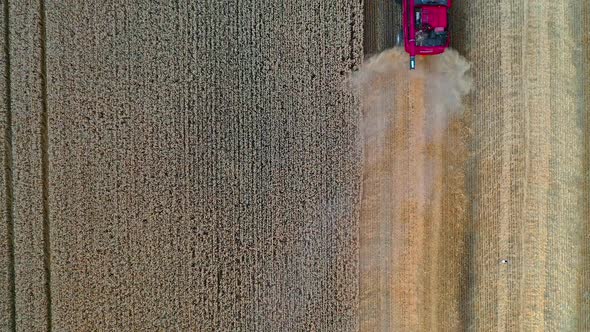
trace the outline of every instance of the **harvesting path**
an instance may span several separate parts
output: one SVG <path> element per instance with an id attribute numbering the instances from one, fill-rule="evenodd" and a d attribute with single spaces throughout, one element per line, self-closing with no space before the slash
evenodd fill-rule
<path id="1" fill-rule="evenodd" d="M 417 70 L 410 73 L 407 68 L 407 55 L 400 49 L 392 49 L 373 58 L 364 64 L 355 80 L 359 85 L 363 96 L 363 131 L 365 139 L 365 161 L 360 225 L 361 320 L 362 330 L 431 330 L 436 327 L 445 327 L 452 330 L 459 328 L 460 305 L 462 289 L 466 283 L 466 268 L 457 258 L 463 255 L 467 205 L 464 174 L 464 159 L 467 154 L 464 125 L 461 116 L 461 97 L 467 93 L 470 81 L 465 74 L 468 68 L 465 60 L 452 50 L 441 56 L 419 61 Z M 448 95 L 444 96 L 431 91 L 443 88 Z M 452 218 L 452 223 L 441 224 Z"/>

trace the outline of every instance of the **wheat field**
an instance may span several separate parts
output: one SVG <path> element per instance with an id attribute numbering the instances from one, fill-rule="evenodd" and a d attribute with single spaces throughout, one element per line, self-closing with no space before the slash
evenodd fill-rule
<path id="1" fill-rule="evenodd" d="M 0 331 L 509 331 L 590 331 L 590 29 L 590 5 L 586 0 L 556 1 L 542 0 L 454 1 L 451 17 L 452 49 L 443 56 L 419 60 L 417 73 L 408 74 L 406 54 L 391 47 L 400 22 L 398 5 L 389 0 L 361 1 L 106 1 L 102 2 L 3 0 L 1 20 L 0 143 L 0 221 Z"/>

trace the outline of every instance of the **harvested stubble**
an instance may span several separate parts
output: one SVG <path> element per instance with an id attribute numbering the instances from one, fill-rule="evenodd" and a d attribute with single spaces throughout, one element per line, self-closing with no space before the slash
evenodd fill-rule
<path id="1" fill-rule="evenodd" d="M 398 238 L 378 238 L 371 228 L 361 227 L 361 268 L 365 263 L 374 268 L 361 270 L 361 308 L 368 305 L 377 308 L 389 307 L 393 315 L 378 309 L 373 313 L 383 315 L 380 320 L 368 312 L 360 321 L 369 331 L 379 322 L 385 331 L 392 326 L 413 327 L 409 330 L 448 330 L 451 322 L 436 315 L 433 299 L 439 295 L 421 275 L 437 276 L 430 262 L 447 258 L 448 264 L 460 263 L 464 271 L 446 282 L 464 282 L 453 296 L 456 306 L 441 307 L 452 315 L 454 309 L 460 309 L 454 326 L 469 330 L 514 330 L 590 331 L 590 174 L 589 117 L 588 38 L 589 4 L 585 1 L 519 1 L 503 0 L 498 2 L 480 1 L 455 1 L 452 14 L 453 44 L 472 64 L 473 88 L 465 103 L 464 130 L 471 133 L 465 142 L 469 150 L 454 149 L 443 152 L 443 160 L 467 161 L 464 177 L 468 202 L 465 218 L 450 215 L 438 230 L 448 233 L 416 236 L 434 240 L 453 235 L 466 241 L 437 250 L 420 242 L 397 241 L 404 248 L 418 248 L 404 256 L 399 251 L 388 254 Z M 419 190 L 427 177 L 414 178 L 407 176 L 390 189 L 364 182 L 364 208 L 387 202 L 391 192 Z M 365 171 L 365 179 L 376 179 L 401 167 L 395 156 L 388 171 L 378 168 Z M 413 256 L 415 261 L 404 259 L 403 269 L 414 270 L 413 280 L 402 280 L 399 265 L 390 262 Z M 405 149 L 404 143 L 391 140 L 381 150 L 387 155 Z M 422 218 L 401 238 L 413 237 L 411 229 L 437 229 Z M 375 270 L 387 271 L 398 278 L 374 277 Z M 377 216 L 364 214 L 360 225 L 366 225 Z M 381 253 L 381 261 L 362 260 L 375 253 Z M 393 205 L 389 214 L 391 218 L 404 212 Z M 406 298 L 395 298 L 395 289 L 403 289 Z M 386 197 L 370 197 L 380 190 L 385 190 Z M 457 174 L 449 167 L 445 167 L 446 175 Z M 400 316 L 406 305 L 413 310 Z M 458 255 L 445 256 L 450 249 Z M 411 211 L 421 211 L 418 204 Z M 423 96 L 409 94 L 410 99 Z M 455 231 L 451 226 L 462 224 Z M 372 285 L 363 280 L 375 280 Z"/>
<path id="2" fill-rule="evenodd" d="M 467 277 L 466 269 L 461 260 L 465 253 L 465 231 L 467 223 L 467 198 L 465 192 L 464 167 L 467 155 L 466 136 L 461 115 L 461 98 L 469 91 L 468 64 L 455 52 L 450 50 L 444 55 L 418 61 L 418 71 L 408 72 L 407 55 L 402 49 L 391 49 L 368 60 L 354 79 L 362 97 L 364 114 L 362 127 L 365 139 L 363 197 L 361 211 L 361 271 L 361 304 L 360 309 L 361 331 L 424 331 L 436 329 L 457 330 L 462 327 L 461 294 L 465 292 Z"/>

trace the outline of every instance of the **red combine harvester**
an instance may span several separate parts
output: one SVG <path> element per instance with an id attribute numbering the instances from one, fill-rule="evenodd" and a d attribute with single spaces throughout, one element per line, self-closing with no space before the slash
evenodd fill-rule
<path id="1" fill-rule="evenodd" d="M 450 38 L 448 28 L 448 11 L 451 6 L 452 0 L 397 0 L 395 1 L 402 4 L 402 16 L 403 28 L 397 36 L 396 44 L 400 47 L 403 42 L 406 51 L 410 56 L 410 69 L 415 69 L 416 64 L 415 55 L 433 55 L 443 53 L 450 43 Z"/>

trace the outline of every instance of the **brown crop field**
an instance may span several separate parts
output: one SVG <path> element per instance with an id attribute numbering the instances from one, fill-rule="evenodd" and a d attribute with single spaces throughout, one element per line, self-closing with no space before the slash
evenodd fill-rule
<path id="1" fill-rule="evenodd" d="M 0 154 L 0 331 L 590 331 L 590 1 L 520 0 L 454 0 L 451 15 L 452 49 L 440 56 L 418 59 L 417 70 L 409 73 L 407 53 L 391 46 L 400 24 L 400 7 L 393 0 L 329 1 L 86 1 L 4 0 L 1 7 Z"/>

